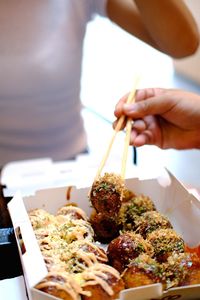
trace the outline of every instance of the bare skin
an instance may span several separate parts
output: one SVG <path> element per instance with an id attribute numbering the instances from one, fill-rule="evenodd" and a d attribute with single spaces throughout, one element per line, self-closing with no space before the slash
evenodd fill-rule
<path id="1" fill-rule="evenodd" d="M 171 56 L 171 57 L 178 58 L 186 57 L 196 52 L 199 44 L 199 34 L 198 27 L 194 18 L 183 0 L 150 0 L 152 1 L 144 0 L 107 0 L 106 8 L 108 17 L 114 22 L 134 36 L 138 38 L 156 49 Z"/>
<path id="2" fill-rule="evenodd" d="M 114 114 L 118 118 L 123 114 L 128 117 L 131 117 L 134 121 L 131 134 L 130 144 L 139 147 L 145 145 L 155 145 L 163 149 L 167 149 L 171 148 L 178 149 L 200 149 L 200 96 L 196 94 L 182 90 L 170 89 L 149 88 L 147 89 L 138 90 L 136 94 L 136 102 L 133 104 L 125 104 L 127 98 L 127 94 L 117 103 Z M 113 125 L 115 128 L 116 120 Z"/>

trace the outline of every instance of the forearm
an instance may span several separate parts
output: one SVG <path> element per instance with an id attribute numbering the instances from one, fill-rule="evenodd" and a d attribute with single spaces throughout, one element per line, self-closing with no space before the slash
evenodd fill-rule
<path id="1" fill-rule="evenodd" d="M 117 24 L 122 28 L 131 34 L 145 42 L 150 45 L 156 48 L 157 48 L 157 46 L 153 40 L 149 33 L 146 29 L 141 19 L 140 13 L 136 5 L 135 5 L 133 0 L 107 0 L 107 14 L 110 19 Z"/>
<path id="2" fill-rule="evenodd" d="M 169 54 L 174 57 L 180 57 L 187 56 L 191 52 L 195 52 L 198 46 L 199 42 L 199 33 L 197 25 L 191 13 L 187 7 L 182 0 L 153 0 L 149 1 L 145 0 L 134 0 L 139 10 L 142 21 L 147 29 L 152 38 L 157 45 L 160 50 Z"/>
<path id="3" fill-rule="evenodd" d="M 130 33 L 158 50 L 175 58 L 185 57 L 192 54 L 197 50 L 199 42 L 199 34 L 197 25 L 192 15 L 182 0 L 130 0 L 107 0 L 107 12 L 108 16 L 111 20 Z"/>

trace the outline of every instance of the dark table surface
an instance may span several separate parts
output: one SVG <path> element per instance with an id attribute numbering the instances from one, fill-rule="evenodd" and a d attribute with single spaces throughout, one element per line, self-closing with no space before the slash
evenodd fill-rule
<path id="1" fill-rule="evenodd" d="M 10 198 L 5 198 L 3 195 L 3 188 L 4 187 L 0 186 L 0 280 L 19 276 L 23 274 L 19 255 L 18 250 L 17 243 L 15 237 L 14 231 L 10 217 L 7 207 L 7 203 L 9 202 Z"/>

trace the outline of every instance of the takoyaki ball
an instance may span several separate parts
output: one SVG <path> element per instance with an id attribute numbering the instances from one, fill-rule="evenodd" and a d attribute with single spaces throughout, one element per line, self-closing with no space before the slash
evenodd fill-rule
<path id="1" fill-rule="evenodd" d="M 139 216 L 148 211 L 156 210 L 156 209 L 153 202 L 152 201 L 149 197 L 142 195 L 140 195 L 133 198 L 128 202 L 123 203 L 121 207 L 119 212 L 118 219 L 119 224 L 123 227 L 124 230 L 135 230 L 135 224 Z"/>
<path id="2" fill-rule="evenodd" d="M 108 216 L 102 213 L 98 213 L 95 211 L 94 210 L 91 214 L 90 218 L 90 222 L 94 231 L 95 235 L 95 240 L 99 241 L 103 243 L 107 243 L 111 241 L 111 240 L 119 235 L 119 227 L 115 218 Z"/>
<path id="3" fill-rule="evenodd" d="M 191 259 L 190 267 L 186 277 L 182 284 L 183 285 L 191 285 L 200 284 L 200 260 L 199 256 L 195 253 L 191 253 L 190 255 Z"/>
<path id="4" fill-rule="evenodd" d="M 130 261 L 137 257 L 142 253 L 145 253 L 150 255 L 151 257 L 153 254 L 153 248 L 150 243 L 143 239 L 144 238 L 140 235 L 132 232 L 125 232 L 110 242 L 107 249 L 107 254 L 109 261 L 109 263 L 121 273 L 128 265 Z"/>
<path id="5" fill-rule="evenodd" d="M 28 213 L 31 223 L 31 224 L 34 230 L 36 229 L 43 228 L 51 224 L 54 224 L 55 222 L 55 217 L 43 209 L 35 209 L 28 212 L 30 213 Z"/>
<path id="6" fill-rule="evenodd" d="M 82 220 L 69 220 L 69 221 L 61 225 L 58 229 L 58 236 L 69 244 L 75 241 L 85 239 L 91 241 L 95 240 L 94 239 L 94 232 L 92 227 L 90 223 L 86 221 Z"/>
<path id="7" fill-rule="evenodd" d="M 38 241 L 42 240 L 52 234 L 56 231 L 56 226 L 54 223 L 49 225 L 48 226 L 35 229 L 34 228 L 34 233 L 36 237 L 36 238 Z"/>
<path id="8" fill-rule="evenodd" d="M 105 214 L 105 215 L 113 217 L 117 215 L 121 206 L 124 187 L 124 182 L 121 177 L 120 175 L 117 175 L 113 173 L 105 173 L 103 177 L 100 177 L 96 180 L 94 182 L 91 189 L 90 196 L 90 200 L 93 207 L 99 213 Z"/>
<path id="9" fill-rule="evenodd" d="M 74 274 L 83 272 L 83 271 L 97 262 L 96 258 L 94 255 L 94 254 L 89 255 L 85 252 L 80 250 L 79 251 L 65 252 L 61 257 L 62 261 L 65 263 L 65 270 L 70 273 Z"/>
<path id="10" fill-rule="evenodd" d="M 156 283 L 161 282 L 162 275 L 163 269 L 161 265 L 156 260 L 152 259 L 149 255 L 145 254 L 140 254 L 139 256 L 130 262 L 130 263 L 124 271 L 122 275 L 122 278 L 125 284 L 125 288 L 132 288 Z"/>
<path id="11" fill-rule="evenodd" d="M 57 211 L 56 217 L 57 215 L 57 219 L 60 216 L 69 216 L 70 219 L 74 219 L 75 220 L 81 219 L 87 221 L 88 219 L 86 213 L 80 208 L 74 205 L 66 205 L 62 207 Z"/>
<path id="12" fill-rule="evenodd" d="M 185 246 L 184 241 L 173 229 L 157 229 L 149 234 L 147 237 L 147 241 L 151 244 L 154 249 L 154 257 L 160 262 L 166 262 L 168 257 L 172 255 L 172 253 L 183 253 L 184 251 Z"/>
<path id="13" fill-rule="evenodd" d="M 63 239 L 57 234 L 51 233 L 53 234 L 50 234 L 46 237 L 42 239 L 38 240 L 38 243 L 41 251 L 46 251 L 50 250 L 58 252 L 57 251 L 60 249 L 62 249 L 67 246 L 67 242 Z"/>
<path id="14" fill-rule="evenodd" d="M 122 201 L 123 203 L 128 202 L 135 197 L 136 197 L 136 194 L 132 191 L 126 188 L 125 187 L 123 193 L 122 197 Z"/>
<path id="15" fill-rule="evenodd" d="M 83 241 L 76 241 L 78 242 L 74 242 L 67 247 L 66 251 L 63 252 L 61 256 L 61 260 L 65 262 L 65 270 L 69 272 L 70 273 L 78 273 L 82 272 L 87 268 L 92 266 L 93 264 L 103 262 L 103 263 L 108 261 L 107 256 L 104 250 L 89 242 Z"/>
<path id="16" fill-rule="evenodd" d="M 149 211 L 142 214 L 142 216 L 136 220 L 136 228 L 135 233 L 139 233 L 140 234 L 146 239 L 147 235 L 153 231 L 159 229 L 173 228 L 169 220 L 164 216 L 158 212 L 156 211 Z"/>
<path id="17" fill-rule="evenodd" d="M 55 254 L 55 252 L 53 256 L 51 253 L 48 253 L 52 251 L 45 251 L 47 252 L 43 252 L 42 255 L 44 259 L 45 264 L 47 268 L 48 272 L 52 272 L 59 271 L 59 272 L 64 271 L 66 270 L 66 266 L 65 263 L 60 260 L 60 256 Z"/>
<path id="18" fill-rule="evenodd" d="M 186 279 L 191 271 L 192 261 L 191 255 L 188 253 L 173 253 L 172 255 L 168 257 L 167 262 L 163 263 L 163 279 L 162 277 L 163 285 L 164 289 L 167 289 L 183 285 L 186 280 Z"/>
<path id="19" fill-rule="evenodd" d="M 35 286 L 35 288 L 41 291 L 49 294 L 64 300 L 81 300 L 80 295 L 81 289 L 74 279 L 68 274 L 64 272 L 50 272 L 40 283 Z"/>
<path id="20" fill-rule="evenodd" d="M 115 269 L 110 266 L 103 264 L 95 264 L 91 267 L 86 269 L 85 272 L 81 273 L 81 275 L 83 283 L 81 286 L 85 295 L 83 293 L 82 298 L 84 300 L 105 300 L 118 299 L 118 298 L 120 291 L 124 289 L 124 283 L 120 276 L 120 274 Z"/>
<path id="21" fill-rule="evenodd" d="M 86 240 L 80 240 L 73 243 L 68 246 L 69 251 L 71 251 L 71 249 L 75 249 L 76 251 L 80 250 L 85 252 L 89 254 L 89 255 L 94 254 L 98 262 L 103 263 L 107 263 L 108 261 L 108 259 L 105 250 L 97 245 L 97 244 L 90 242 Z"/>

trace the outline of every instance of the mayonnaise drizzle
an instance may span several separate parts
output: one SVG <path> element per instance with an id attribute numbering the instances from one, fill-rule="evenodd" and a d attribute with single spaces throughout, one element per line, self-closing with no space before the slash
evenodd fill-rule
<path id="1" fill-rule="evenodd" d="M 57 289 L 62 290 L 69 294 L 73 300 L 78 300 L 80 295 L 92 296 L 90 291 L 85 290 L 83 289 L 90 285 L 100 285 L 107 294 L 111 296 L 114 294 L 111 283 L 120 279 L 120 275 L 118 271 L 112 267 L 103 263 L 108 261 L 106 253 L 92 242 L 94 233 L 90 224 L 84 219 L 86 218 L 75 220 L 63 215 L 63 219 L 61 215 L 52 224 L 51 230 L 44 232 L 41 231 L 42 234 L 46 233 L 48 235 L 42 238 L 38 231 L 39 243 L 42 253 L 42 254 L 47 263 L 50 270 L 48 274 L 35 288 L 42 289 L 53 286 Z M 84 216 L 84 212 L 79 208 L 75 207 L 75 209 L 80 215 Z M 78 273 L 69 273 L 71 268 L 76 271 L 76 265 Z M 37 237 L 37 228 L 35 231 Z M 79 280 L 77 280 L 77 275 L 79 276 Z M 74 267 L 73 264 L 73 258 L 74 260 Z"/>
<path id="2" fill-rule="evenodd" d="M 79 295 L 82 291 L 81 287 L 76 283 L 76 281 L 71 278 L 68 274 L 66 275 L 62 273 L 56 272 L 49 272 L 49 274 L 44 278 L 42 282 L 37 285 L 36 288 L 41 290 L 45 288 L 52 287 L 52 286 L 59 290 L 63 290 L 64 291 L 70 295 L 72 299 L 76 300 L 79 299 Z M 59 283 L 58 281 L 53 281 L 53 278 L 58 278 L 56 277 L 60 277 L 65 280 L 64 281 L 63 283 Z"/>

